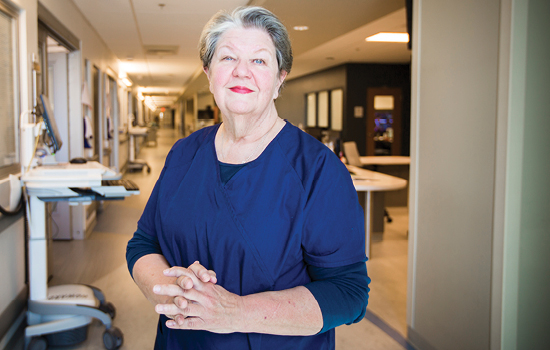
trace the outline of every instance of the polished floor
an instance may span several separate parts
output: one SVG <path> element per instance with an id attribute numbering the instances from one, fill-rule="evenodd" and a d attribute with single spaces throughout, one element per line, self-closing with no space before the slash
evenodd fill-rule
<path id="1" fill-rule="evenodd" d="M 121 349 L 141 350 L 152 349 L 156 330 L 157 316 L 152 306 L 142 295 L 133 282 L 127 270 L 125 258 L 125 247 L 136 228 L 136 224 L 163 165 L 165 157 L 178 136 L 174 129 L 162 128 L 158 134 L 158 145 L 154 147 L 145 147 L 140 151 L 139 158 L 145 159 L 152 166 L 152 173 L 125 173 L 125 177 L 134 181 L 140 186 L 141 194 L 122 201 L 105 202 L 97 217 L 97 226 L 86 240 L 54 241 L 52 247 L 51 284 L 82 283 L 92 285 L 101 289 L 116 307 L 118 313 L 113 323 L 124 333 L 124 343 Z M 384 233 L 374 237 L 372 259 L 367 263 L 369 274 L 372 279 L 370 297 L 367 316 L 360 322 L 350 326 L 339 326 L 336 331 L 336 350 L 357 350 L 370 349 L 393 350 L 412 349 L 404 339 L 406 332 L 407 229 L 408 225 L 407 208 L 388 208 L 394 222 L 386 225 Z M 87 340 L 77 346 L 61 349 L 104 349 L 102 341 L 103 326 L 95 320 L 89 328 Z"/>

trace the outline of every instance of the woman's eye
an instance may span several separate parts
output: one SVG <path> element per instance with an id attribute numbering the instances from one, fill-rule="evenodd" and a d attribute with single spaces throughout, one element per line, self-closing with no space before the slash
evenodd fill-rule
<path id="1" fill-rule="evenodd" d="M 265 64 L 265 61 L 261 59 L 254 59 L 253 62 L 257 64 Z"/>
<path id="2" fill-rule="evenodd" d="M 226 57 L 225 57 L 221 60 L 225 61 L 229 61 L 233 60 L 233 58 L 228 56 Z"/>

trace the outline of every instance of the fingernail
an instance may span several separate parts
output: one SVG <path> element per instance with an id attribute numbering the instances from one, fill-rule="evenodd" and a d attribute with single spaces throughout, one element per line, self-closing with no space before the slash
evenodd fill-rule
<path id="1" fill-rule="evenodd" d="M 160 292 L 160 287 L 159 285 L 155 285 L 153 288 L 153 292 L 157 293 Z"/>

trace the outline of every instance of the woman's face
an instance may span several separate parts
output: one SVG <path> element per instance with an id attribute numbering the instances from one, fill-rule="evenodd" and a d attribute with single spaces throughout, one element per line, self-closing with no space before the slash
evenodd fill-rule
<path id="1" fill-rule="evenodd" d="M 244 115 L 259 116 L 268 109 L 278 95 L 278 90 L 286 76 L 286 72 L 279 73 L 275 47 L 269 35 L 261 29 L 247 28 L 234 28 L 227 31 L 220 37 L 209 68 L 205 70 L 210 82 L 210 90 L 213 94 L 217 104 L 225 115 Z"/>

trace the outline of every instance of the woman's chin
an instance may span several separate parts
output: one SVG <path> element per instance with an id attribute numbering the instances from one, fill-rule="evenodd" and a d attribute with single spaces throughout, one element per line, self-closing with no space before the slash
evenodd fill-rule
<path id="1" fill-rule="evenodd" d="M 247 104 L 238 104 L 230 106 L 227 108 L 228 114 L 229 116 L 234 115 L 250 115 L 254 113 L 254 107 Z"/>

